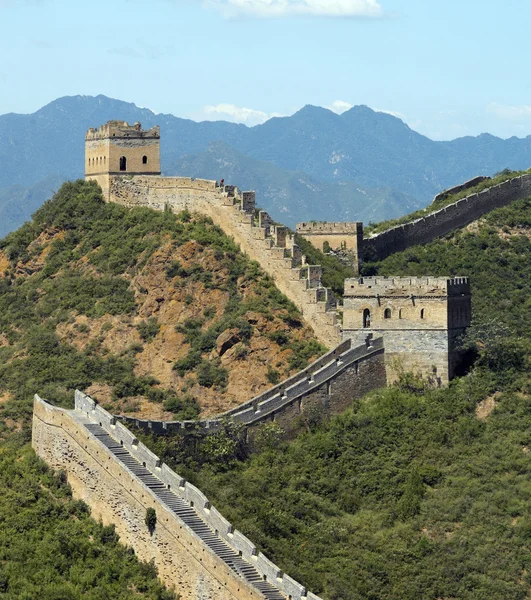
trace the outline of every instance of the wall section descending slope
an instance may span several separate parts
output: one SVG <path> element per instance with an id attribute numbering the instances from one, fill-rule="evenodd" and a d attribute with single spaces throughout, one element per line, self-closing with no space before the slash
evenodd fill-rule
<path id="1" fill-rule="evenodd" d="M 362 346 L 354 346 L 349 338 L 301 371 L 250 400 L 218 416 L 207 420 L 191 421 L 153 421 L 124 416 L 118 418 L 150 433 L 165 435 L 173 432 L 200 429 L 207 433 L 215 432 L 222 428 L 226 419 L 238 421 L 251 429 L 264 423 L 274 421 L 279 425 L 287 438 L 294 437 L 304 425 L 304 418 L 316 411 L 320 414 L 328 416 L 341 413 L 356 400 L 373 390 L 387 386 L 383 338 L 374 339 L 369 335 Z"/>
<path id="2" fill-rule="evenodd" d="M 142 206 L 158 210 L 170 209 L 174 211 L 188 210 L 207 216 L 238 244 L 243 252 L 259 263 L 263 270 L 274 279 L 276 285 L 299 309 L 321 343 L 330 348 L 336 346 L 340 340 L 340 328 L 337 318 L 335 298 L 331 290 L 322 286 L 321 281 L 322 268 L 317 265 L 307 265 L 301 251 L 294 242 L 294 237 L 286 226 L 275 225 L 265 211 L 255 216 L 255 192 L 242 192 L 233 186 L 216 187 L 217 182 L 181 177 L 131 176 L 111 176 L 109 200 L 129 207 Z"/>
<path id="3" fill-rule="evenodd" d="M 114 524 L 122 542 L 133 547 L 138 557 L 146 561 L 153 560 L 163 581 L 176 590 L 184 600 L 254 600 L 264 598 L 268 600 L 320 600 L 316 596 L 285 574 L 262 554 L 251 541 L 233 527 L 209 502 L 201 492 L 167 467 L 124 426 L 80 392 L 76 392 L 76 408 L 72 410 L 57 409 L 35 395 L 32 444 L 36 452 L 51 468 L 65 471 L 75 497 L 85 501 L 91 508 L 92 516 L 106 524 Z M 154 508 L 158 519 L 155 529 L 150 533 L 145 523 L 146 508 Z"/>
<path id="4" fill-rule="evenodd" d="M 363 257 L 364 261 L 381 260 L 394 253 L 402 251 L 416 245 L 428 243 L 457 229 L 466 226 L 490 211 L 531 195 L 531 175 L 525 174 L 466 197 L 416 220 L 392 228 L 363 240 Z"/>

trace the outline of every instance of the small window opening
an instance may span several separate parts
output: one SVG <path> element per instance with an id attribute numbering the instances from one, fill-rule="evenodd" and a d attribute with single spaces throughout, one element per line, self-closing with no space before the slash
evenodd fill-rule
<path id="1" fill-rule="evenodd" d="M 404 318 L 402 316 L 402 309 L 399 309 L 398 318 L 400 319 Z"/>
<path id="2" fill-rule="evenodd" d="M 363 327 L 365 328 L 369 328 L 371 324 L 371 318 L 370 311 L 369 309 L 365 309 L 363 312 Z"/>
<path id="3" fill-rule="evenodd" d="M 391 317 L 391 310 L 390 308 L 386 308 L 384 312 L 384 319 L 390 319 Z"/>
<path id="4" fill-rule="evenodd" d="M 421 309 L 420 314 L 420 318 L 423 319 L 425 318 L 425 309 Z"/>
<path id="5" fill-rule="evenodd" d="M 144 155 L 142 159 L 142 162 L 144 165 L 148 164 L 148 157 Z"/>
<path id="6" fill-rule="evenodd" d="M 121 156 L 123 157 L 120 157 L 120 161 L 119 168 L 120 166 L 120 171 L 126 171 L 127 165 L 127 160 L 125 156 Z"/>

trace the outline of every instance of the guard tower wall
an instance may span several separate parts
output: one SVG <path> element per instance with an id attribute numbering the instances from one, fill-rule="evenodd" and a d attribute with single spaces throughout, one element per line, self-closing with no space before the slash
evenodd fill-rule
<path id="1" fill-rule="evenodd" d="M 130 126 L 126 121 L 110 121 L 98 128 L 92 128 L 88 130 L 85 140 L 85 179 L 95 180 L 102 188 L 106 200 L 110 200 L 110 177 L 114 175 L 160 175 L 160 127 L 154 127 L 148 130 L 142 130 L 140 122 Z"/>
<path id="2" fill-rule="evenodd" d="M 353 266 L 358 269 L 359 258 L 362 250 L 363 238 L 363 223 L 359 222 L 318 222 L 312 221 L 310 222 L 297 223 L 296 228 L 297 234 L 311 242 L 316 248 L 322 251 L 328 246 L 332 251 L 343 251 L 350 254 Z"/>
<path id="3" fill-rule="evenodd" d="M 395 278 L 370 277 L 345 280 L 343 324 L 343 338 L 358 343 L 369 333 L 383 337 L 386 351 L 387 380 L 395 380 L 399 369 L 412 370 L 434 378 L 440 383 L 447 383 L 454 375 L 461 361 L 458 345 L 459 339 L 471 322 L 471 301 L 469 280 L 463 277 L 449 278 L 419 278 L 401 277 Z"/>

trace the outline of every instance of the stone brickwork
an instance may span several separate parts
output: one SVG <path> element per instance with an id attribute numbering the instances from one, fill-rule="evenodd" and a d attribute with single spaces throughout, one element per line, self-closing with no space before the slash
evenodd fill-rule
<path id="1" fill-rule="evenodd" d="M 393 381 L 396 377 L 397 368 L 419 372 L 434 378 L 441 384 L 447 383 L 454 375 L 459 359 L 456 341 L 471 323 L 471 305 L 470 286 L 467 278 L 422 278 L 400 277 L 395 278 L 375 277 L 345 280 L 343 327 L 343 338 L 352 340 L 354 345 L 361 343 L 368 333 L 382 337 L 385 348 L 388 381 Z"/>
<path id="2" fill-rule="evenodd" d="M 154 561 L 163 582 L 170 586 L 185 600 L 254 600 L 262 598 L 269 600 L 320 600 L 315 595 L 284 573 L 256 548 L 252 542 L 232 526 L 210 503 L 201 491 L 170 469 L 118 421 L 82 393 L 76 391 L 76 409 L 68 410 L 53 407 L 37 396 L 34 403 L 32 444 L 37 454 L 53 469 L 65 470 L 75 498 L 83 500 L 90 506 L 92 516 L 106 524 L 114 524 L 122 542 L 134 548 L 136 554 L 141 560 Z M 157 523 L 151 534 L 144 522 L 147 508 L 156 509 Z"/>
<path id="3" fill-rule="evenodd" d="M 381 260 L 396 252 L 402 251 L 412 246 L 428 243 L 439 237 L 446 235 L 455 229 L 463 227 L 478 219 L 486 213 L 494 209 L 507 205 L 515 200 L 525 198 L 531 195 L 531 174 L 525 174 L 462 199 L 428 215 L 405 224 L 393 227 L 388 230 L 365 239 L 363 243 L 363 260 Z"/>
<path id="4" fill-rule="evenodd" d="M 120 417 L 123 421 L 139 427 L 149 433 L 164 435 L 178 431 L 202 429 L 205 433 L 219 431 L 227 418 L 243 423 L 251 429 L 268 422 L 277 422 L 285 433 L 286 437 L 291 437 L 299 431 L 315 408 L 319 409 L 320 414 L 328 416 L 341 413 L 355 400 L 360 398 L 370 391 L 386 386 L 386 370 L 384 362 L 384 350 L 382 338 L 372 340 L 372 335 L 366 333 L 359 346 L 355 346 L 349 338 L 303 370 L 245 403 L 214 418 L 200 421 L 153 421 L 143 420 L 132 417 Z"/>
<path id="5" fill-rule="evenodd" d="M 358 259 L 363 243 L 363 223 L 359 222 L 312 222 L 297 223 L 296 228 L 296 233 L 309 241 L 318 249 L 322 251 L 326 250 L 327 246 L 334 251 L 345 251 L 352 255 L 352 261 L 354 265 L 358 265 Z"/>
<path id="6" fill-rule="evenodd" d="M 105 198 L 109 201 L 110 176 L 117 174 L 141 174 L 160 175 L 160 130 L 158 126 L 148 130 L 142 130 L 140 123 L 131 125 L 123 121 L 110 121 L 98 128 L 92 128 L 88 130 L 85 140 L 85 178 L 96 180 L 102 189 Z"/>

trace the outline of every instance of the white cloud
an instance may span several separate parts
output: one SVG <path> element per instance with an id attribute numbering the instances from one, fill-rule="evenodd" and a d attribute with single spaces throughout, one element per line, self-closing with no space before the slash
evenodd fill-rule
<path id="1" fill-rule="evenodd" d="M 487 105 L 487 112 L 502 118 L 515 119 L 527 118 L 531 117 L 531 105 L 504 105 L 493 102 Z"/>
<path id="2" fill-rule="evenodd" d="M 203 108 L 203 115 L 209 120 L 226 120 L 237 123 L 242 123 L 248 125 L 254 125 L 263 123 L 273 117 L 284 116 L 277 113 L 267 113 L 262 111 L 244 107 L 239 107 L 232 104 L 221 103 L 216 105 L 208 105 Z"/>
<path id="3" fill-rule="evenodd" d="M 204 0 L 205 5 L 219 10 L 227 17 L 251 16 L 258 17 L 278 17 L 303 15 L 318 16 L 341 17 L 381 17 L 385 14 L 378 0 Z"/>
<path id="4" fill-rule="evenodd" d="M 335 100 L 331 105 L 326 107 L 327 108 L 332 111 L 338 114 L 341 114 L 345 112 L 353 107 L 353 105 L 348 102 L 340 100 Z"/>
<path id="5" fill-rule="evenodd" d="M 405 116 L 401 113 L 397 111 L 392 111 L 383 109 L 379 109 L 375 108 L 374 111 L 390 115 L 405 121 Z"/>

